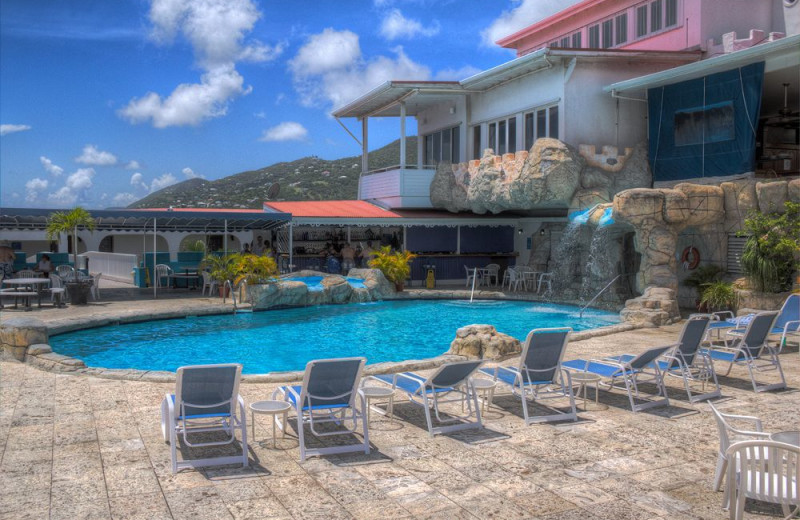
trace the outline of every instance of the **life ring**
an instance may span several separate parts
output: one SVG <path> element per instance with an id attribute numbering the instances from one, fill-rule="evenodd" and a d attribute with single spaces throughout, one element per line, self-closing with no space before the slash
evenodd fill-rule
<path id="1" fill-rule="evenodd" d="M 689 246 L 684 249 L 682 253 L 681 260 L 682 264 L 685 268 L 689 270 L 693 270 L 698 267 L 701 259 L 698 249 L 692 246 Z"/>

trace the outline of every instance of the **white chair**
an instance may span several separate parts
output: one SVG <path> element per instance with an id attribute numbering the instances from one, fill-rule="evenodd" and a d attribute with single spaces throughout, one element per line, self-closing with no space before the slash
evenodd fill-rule
<path id="1" fill-rule="evenodd" d="M 93 282 L 91 288 L 91 292 L 92 298 L 96 301 L 100 301 L 100 294 L 99 289 L 100 281 L 103 273 L 96 273 L 93 277 Z"/>
<path id="2" fill-rule="evenodd" d="M 512 272 L 514 272 L 516 268 L 514 266 L 510 266 L 508 267 L 507 267 L 502 278 L 501 283 L 501 289 L 505 287 L 506 283 L 510 284 L 509 285 L 509 290 L 511 286 L 511 278 Z"/>
<path id="3" fill-rule="evenodd" d="M 543 273 L 538 277 L 537 290 L 537 294 L 541 293 L 543 286 L 546 286 L 546 290 L 545 294 L 552 294 L 552 273 Z"/>
<path id="4" fill-rule="evenodd" d="M 181 367 L 177 370 L 175 394 L 166 394 L 161 406 L 161 423 L 164 440 L 170 444 L 172 473 L 176 473 L 179 469 L 218 465 L 236 464 L 241 463 L 244 468 L 248 466 L 246 415 L 244 400 L 238 392 L 242 368 L 241 364 L 221 364 L 219 365 L 200 365 Z M 241 455 L 186 460 L 177 461 L 177 447 L 180 436 L 186 446 L 192 448 L 229 445 L 234 443 L 236 430 L 240 430 L 242 451 Z M 195 434 L 206 434 L 210 432 L 223 432 L 227 436 L 221 440 L 200 442 L 203 436 L 197 438 Z"/>
<path id="5" fill-rule="evenodd" d="M 172 276 L 173 271 L 168 265 L 162 264 L 157 264 L 155 267 L 155 284 L 157 288 L 164 287 L 170 288 L 170 280 Z M 166 278 L 166 284 L 161 280 Z"/>
<path id="6" fill-rule="evenodd" d="M 733 444 L 726 452 L 727 460 L 736 460 L 737 464 L 728 464 L 726 498 L 730 499 L 730 520 L 739 520 L 743 518 L 746 498 L 781 505 L 786 519 L 792 518 L 800 512 L 800 447 L 773 441 L 761 440 L 752 440 Z"/>
<path id="7" fill-rule="evenodd" d="M 206 271 L 202 271 L 201 274 L 203 280 L 203 284 L 202 288 L 201 295 L 204 296 L 208 287 L 208 296 L 212 296 L 214 291 L 217 286 L 217 282 L 211 278 L 210 273 Z"/>
<path id="8" fill-rule="evenodd" d="M 50 287 L 48 290 L 51 296 L 51 302 L 56 303 L 60 308 L 63 304 L 65 292 L 63 281 L 57 274 L 51 273 L 49 277 L 50 283 Z"/>
<path id="9" fill-rule="evenodd" d="M 485 266 L 485 278 L 484 282 L 489 285 L 493 279 L 495 287 L 499 282 L 499 272 L 500 268 L 499 264 L 492 263 Z"/>
<path id="10" fill-rule="evenodd" d="M 473 283 L 473 279 L 476 286 L 480 285 L 480 281 L 481 277 L 480 274 L 480 270 L 476 270 L 475 268 L 471 268 L 464 266 L 465 271 L 466 275 L 466 287 L 471 287 Z M 477 279 L 474 278 L 477 276 Z"/>
<path id="11" fill-rule="evenodd" d="M 74 272 L 74 268 L 70 265 L 66 264 L 63 264 L 56 267 L 55 270 L 56 274 L 63 279 L 67 279 L 67 278 L 72 276 Z"/>
<path id="12" fill-rule="evenodd" d="M 14 277 L 17 278 L 35 278 L 39 277 L 39 275 L 36 271 L 25 269 L 24 269 L 15 273 Z"/>

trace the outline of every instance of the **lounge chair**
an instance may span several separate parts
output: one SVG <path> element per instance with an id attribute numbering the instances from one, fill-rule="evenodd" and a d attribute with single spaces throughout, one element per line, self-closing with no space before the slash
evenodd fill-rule
<path id="1" fill-rule="evenodd" d="M 363 397 L 358 394 L 358 387 L 366 360 L 362 357 L 316 360 L 307 363 L 303 379 L 302 385 L 279 387 L 273 394 L 273 399 L 283 399 L 291 404 L 296 412 L 301 461 L 305 461 L 308 456 L 335 454 L 362 451 L 369 455 L 368 426 L 365 415 L 366 408 Z M 311 433 L 317 437 L 354 434 L 358 428 L 359 418 L 363 424 L 363 443 L 310 449 L 306 447 L 304 424 L 309 424 Z M 342 424 L 348 420 L 353 420 L 353 429 L 348 429 L 322 432 L 317 430 L 316 425 L 324 423 Z M 285 431 L 286 425 L 278 419 L 278 426 Z M 357 397 L 361 406 L 356 406 Z"/>
<path id="2" fill-rule="evenodd" d="M 218 365 L 200 365 L 180 367 L 177 371 L 175 394 L 167 394 L 162 402 L 161 409 L 161 423 L 164 440 L 170 444 L 172 472 L 176 473 L 179 469 L 242 463 L 243 468 L 248 466 L 248 456 L 246 430 L 246 412 L 244 402 L 238 391 L 242 368 L 241 364 L 222 364 Z M 177 461 L 178 437 L 182 438 L 185 445 L 191 448 L 226 445 L 234 442 L 236 429 L 240 430 L 242 451 L 241 455 Z M 220 431 L 226 433 L 228 437 L 220 441 L 209 441 L 189 440 L 197 434 Z"/>
<path id="3" fill-rule="evenodd" d="M 717 361 L 728 363 L 728 369 L 723 375 L 728 375 L 734 365 L 746 365 L 755 392 L 760 392 L 784 388 L 787 386 L 778 355 L 778 349 L 769 345 L 767 340 L 776 320 L 778 315 L 777 311 L 757 313 L 748 324 L 741 337 L 736 339 L 731 346 L 714 346 L 701 352 L 706 354 L 716 363 Z M 780 381 L 776 383 L 766 384 L 758 382 L 756 378 L 756 372 L 777 371 Z"/>
<path id="4" fill-rule="evenodd" d="M 791 294 L 787 298 L 781 308 L 778 316 L 770 332 L 770 336 L 779 336 L 777 346 L 778 354 L 786 344 L 788 338 L 794 337 L 800 341 L 800 294 Z M 711 323 L 710 330 L 726 331 L 729 339 L 723 341 L 727 347 L 731 340 L 742 336 L 748 323 L 756 314 L 751 314 L 746 316 L 734 317 L 732 312 L 727 311 L 723 313 L 714 313 L 721 319 Z"/>
<path id="5" fill-rule="evenodd" d="M 405 392 L 411 402 L 423 407 L 430 436 L 459 430 L 483 427 L 476 394 L 471 377 L 483 362 L 481 359 L 448 363 L 440 367 L 430 376 L 426 377 L 410 372 L 387 375 L 370 376 L 371 378 L 392 385 L 392 389 L 399 389 Z M 443 404 L 456 402 L 466 403 L 468 415 L 442 417 L 439 407 Z M 442 426 L 434 426 L 430 408 L 433 408 L 436 420 Z"/>
<path id="6" fill-rule="evenodd" d="M 496 381 L 502 382 L 511 387 L 512 394 L 521 398 L 524 419 L 526 424 L 554 421 L 577 420 L 577 414 L 570 373 L 561 366 L 571 328 L 552 328 L 550 329 L 534 329 L 528 334 L 520 356 L 519 366 L 513 367 L 499 367 L 481 369 L 481 372 L 489 375 Z M 559 398 L 568 398 L 571 411 L 563 412 L 553 409 L 556 413 L 543 416 L 531 416 L 528 409 L 528 401 L 539 401 Z"/>
<path id="7" fill-rule="evenodd" d="M 627 361 L 621 360 L 615 361 L 611 359 L 595 360 L 578 359 L 564 362 L 563 366 L 572 370 L 592 373 L 609 380 L 606 386 L 610 389 L 619 388 L 617 381 L 622 380 L 629 399 L 632 411 L 636 412 L 659 406 L 669 406 L 669 401 L 663 381 L 663 374 L 658 363 L 653 363 L 677 345 L 676 344 L 651 348 Z M 646 399 L 640 395 L 639 387 L 640 383 L 653 383 L 658 391 L 641 404 L 637 404 L 634 399 Z"/>
<path id="8" fill-rule="evenodd" d="M 738 464 L 729 464 L 728 469 L 726 498 L 730 498 L 730 519 L 735 520 L 743 519 L 746 498 L 781 505 L 786 519 L 796 516 L 800 509 L 800 447 L 767 440 L 752 440 L 733 444 L 726 453 L 728 460 L 737 460 Z"/>
<path id="9" fill-rule="evenodd" d="M 693 315 L 686 322 L 682 330 L 680 338 L 673 351 L 667 354 L 655 362 L 663 374 L 682 377 L 690 403 L 722 396 L 712 361 L 707 353 L 699 349 L 706 335 L 711 318 L 709 315 Z M 628 362 L 636 357 L 633 355 L 628 354 L 611 358 L 607 358 L 615 361 Z M 701 384 L 701 395 L 692 395 L 692 384 Z M 713 382 L 714 390 L 705 393 L 705 386 Z"/>

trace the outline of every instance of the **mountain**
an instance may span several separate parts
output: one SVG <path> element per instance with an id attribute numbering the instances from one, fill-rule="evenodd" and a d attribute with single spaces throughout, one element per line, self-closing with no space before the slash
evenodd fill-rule
<path id="1" fill-rule="evenodd" d="M 282 162 L 256 170 L 243 172 L 212 181 L 195 178 L 164 188 L 128 206 L 130 208 L 191 207 L 230 208 L 262 208 L 263 202 L 268 200 L 267 192 L 274 183 L 280 184 L 279 194 L 272 200 L 279 201 L 312 200 L 344 200 L 356 198 L 361 167 L 361 156 L 355 156 L 334 160 L 325 160 L 313 155 L 290 162 Z M 399 164 L 400 141 L 396 141 L 369 153 L 369 169 L 384 168 Z M 417 164 L 417 137 L 407 137 L 407 164 Z"/>

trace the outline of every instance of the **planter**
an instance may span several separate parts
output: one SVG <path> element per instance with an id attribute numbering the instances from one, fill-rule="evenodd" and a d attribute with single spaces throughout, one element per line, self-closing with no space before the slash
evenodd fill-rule
<path id="1" fill-rule="evenodd" d="M 65 282 L 66 293 L 67 293 L 70 303 L 74 305 L 84 305 L 88 304 L 88 301 L 91 290 L 91 284 L 82 282 Z"/>
<path id="2" fill-rule="evenodd" d="M 395 288 L 397 292 L 402 292 L 404 289 L 404 282 L 395 282 Z"/>
<path id="3" fill-rule="evenodd" d="M 230 287 L 228 286 L 218 286 L 219 297 L 222 298 L 226 298 L 230 297 Z"/>

